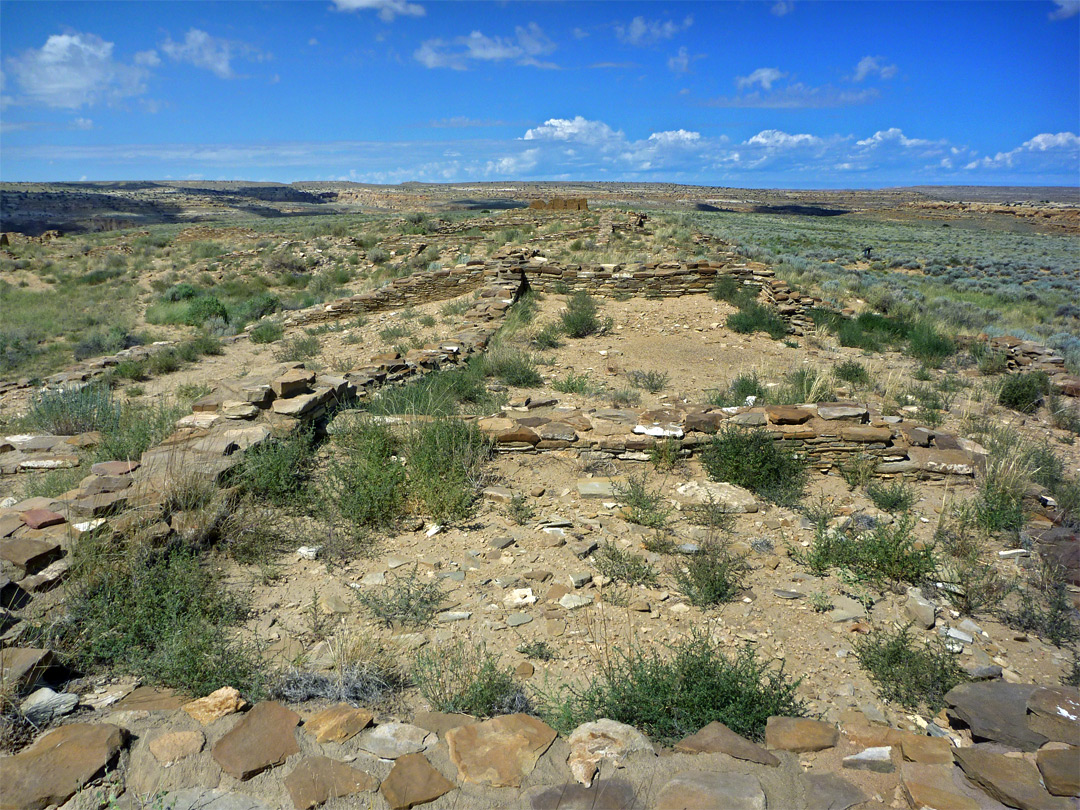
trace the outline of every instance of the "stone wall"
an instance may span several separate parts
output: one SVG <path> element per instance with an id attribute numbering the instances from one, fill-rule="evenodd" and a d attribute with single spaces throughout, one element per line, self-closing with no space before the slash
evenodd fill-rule
<path id="1" fill-rule="evenodd" d="M 528 207 L 533 210 L 550 211 L 583 211 L 588 210 L 588 203 L 586 198 L 553 198 L 549 201 L 539 199 L 531 201 Z"/>

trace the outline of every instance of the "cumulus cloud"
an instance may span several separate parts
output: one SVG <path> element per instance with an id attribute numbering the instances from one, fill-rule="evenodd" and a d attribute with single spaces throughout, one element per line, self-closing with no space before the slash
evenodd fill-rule
<path id="1" fill-rule="evenodd" d="M 680 129 L 676 130 L 652 133 L 647 140 L 653 143 L 665 146 L 687 146 L 696 145 L 701 142 L 701 136 L 699 132 Z"/>
<path id="2" fill-rule="evenodd" d="M 758 68 L 747 76 L 736 76 L 736 87 L 741 90 L 758 85 L 767 91 L 772 89 L 772 85 L 776 82 L 788 76 L 790 74 L 781 71 L 777 68 Z"/>
<path id="3" fill-rule="evenodd" d="M 776 16 L 781 17 L 791 13 L 794 9 L 794 4 L 793 0 L 778 0 L 770 7 L 770 13 Z"/>
<path id="4" fill-rule="evenodd" d="M 624 44 L 640 47 L 648 46 L 663 40 L 670 39 L 680 32 L 689 28 L 693 23 L 693 17 L 688 15 L 681 22 L 669 20 L 647 20 L 642 16 L 635 16 L 628 25 L 616 25 L 615 30 L 617 39 Z"/>
<path id="5" fill-rule="evenodd" d="M 874 148 L 889 144 L 895 144 L 906 148 L 930 145 L 932 141 L 906 137 L 899 128 L 894 127 L 878 131 L 868 138 L 856 141 L 856 145 L 861 147 Z"/>
<path id="6" fill-rule="evenodd" d="M 425 16 L 426 10 L 422 5 L 401 0 L 333 0 L 333 4 L 336 10 L 346 12 L 371 10 L 376 12 L 381 20 L 388 23 L 393 21 L 397 16 L 418 17 Z"/>
<path id="7" fill-rule="evenodd" d="M 1080 0 L 1053 0 L 1057 8 L 1048 14 L 1049 20 L 1063 20 L 1080 14 Z"/>
<path id="8" fill-rule="evenodd" d="M 993 157 L 988 156 L 972 161 L 965 165 L 965 169 L 993 169 L 1025 167 L 1032 168 L 1057 162 L 1063 159 L 1073 164 L 1074 178 L 1076 172 L 1080 167 L 1080 137 L 1071 132 L 1040 133 L 1014 149 L 1006 152 L 999 152 Z"/>
<path id="9" fill-rule="evenodd" d="M 788 149 L 801 146 L 817 145 L 822 142 L 820 138 L 809 134 L 789 134 L 779 130 L 772 129 L 761 132 L 751 137 L 744 144 L 748 146 L 760 146 L 772 149 Z"/>
<path id="10" fill-rule="evenodd" d="M 870 76 L 876 75 L 883 79 L 890 79 L 896 75 L 898 69 L 895 64 L 887 64 L 885 58 L 880 56 L 865 56 L 857 63 L 852 79 L 856 82 L 860 82 Z"/>
<path id="11" fill-rule="evenodd" d="M 440 37 L 423 42 L 414 52 L 413 57 L 427 68 L 445 68 L 457 70 L 467 70 L 470 62 L 491 62 L 512 61 L 520 65 L 544 68 L 558 67 L 550 62 L 541 61 L 539 57 L 549 54 L 556 49 L 556 45 L 534 21 L 525 26 L 516 26 L 514 37 L 488 36 L 477 30 L 448 42 Z"/>
<path id="12" fill-rule="evenodd" d="M 144 51 L 140 51 L 134 54 L 133 62 L 138 65 L 149 68 L 161 65 L 161 60 L 156 51 L 152 49 Z"/>
<path id="13" fill-rule="evenodd" d="M 254 61 L 261 61 L 264 57 L 257 48 L 245 43 L 215 37 L 200 29 L 192 28 L 186 33 L 183 43 L 178 43 L 169 38 L 159 47 L 172 61 L 190 64 L 198 68 L 208 70 L 220 78 L 228 79 L 237 77 L 232 68 L 232 59 L 239 57 Z"/>
<path id="14" fill-rule="evenodd" d="M 623 132 L 614 130 L 604 122 L 588 120 L 581 116 L 577 116 L 572 119 L 548 119 L 543 125 L 527 130 L 524 136 L 524 140 L 556 141 L 573 142 L 598 146 L 609 145 L 624 140 Z"/>
<path id="15" fill-rule="evenodd" d="M 484 168 L 484 174 L 511 178 L 523 176 L 536 167 L 538 161 L 539 149 L 528 149 L 517 155 L 503 157 L 498 159 L 488 161 Z"/>
<path id="16" fill-rule="evenodd" d="M 113 58 L 114 44 L 94 34 L 73 32 L 49 36 L 41 49 L 31 49 L 5 60 L 6 68 L 20 88 L 22 94 L 11 98 L 12 102 L 71 109 L 103 103 L 114 103 L 126 98 L 144 93 L 149 72 L 145 63 L 124 64 Z"/>
<path id="17" fill-rule="evenodd" d="M 88 130 L 93 129 L 94 125 L 92 120 L 88 118 L 78 117 L 72 123 L 72 128 L 79 130 Z"/>

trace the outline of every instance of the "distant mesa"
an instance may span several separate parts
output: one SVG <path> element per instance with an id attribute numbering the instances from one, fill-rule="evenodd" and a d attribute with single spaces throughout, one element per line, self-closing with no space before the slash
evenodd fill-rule
<path id="1" fill-rule="evenodd" d="M 556 197 L 548 201 L 538 199 L 530 202 L 529 208 L 533 210 L 560 211 L 583 211 L 588 210 L 588 203 L 586 198 L 560 198 Z"/>

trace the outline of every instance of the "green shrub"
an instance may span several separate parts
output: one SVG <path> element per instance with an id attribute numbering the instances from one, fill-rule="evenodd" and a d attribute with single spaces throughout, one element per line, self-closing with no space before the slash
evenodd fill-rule
<path id="1" fill-rule="evenodd" d="M 420 649 L 411 675 L 421 694 L 435 711 L 466 714 L 476 717 L 485 718 L 497 715 L 531 711 L 531 707 L 522 687 L 516 680 L 510 668 L 502 666 L 498 656 L 487 652 L 484 645 L 474 646 L 460 643 L 430 646 Z"/>
<path id="2" fill-rule="evenodd" d="M 52 643 L 83 671 L 137 676 L 148 683 L 172 687 L 200 696 L 224 686 L 235 686 L 250 696 L 260 694 L 262 668 L 251 649 L 235 639 L 233 628 L 244 616 L 243 606 L 230 596 L 212 571 L 194 553 L 179 546 L 152 553 L 123 549 L 112 542 L 89 539 L 77 543 L 65 601 L 65 620 L 53 629 L 58 634 Z"/>
<path id="3" fill-rule="evenodd" d="M 142 361 L 127 359 L 122 361 L 113 369 L 113 373 L 118 377 L 133 381 L 138 381 L 146 379 L 146 366 Z"/>
<path id="4" fill-rule="evenodd" d="M 550 322 L 543 327 L 533 336 L 531 343 L 537 348 L 542 349 L 553 349 L 558 348 L 561 344 L 560 336 L 561 334 L 560 325 L 554 322 Z"/>
<path id="5" fill-rule="evenodd" d="M 928 365 L 938 367 L 947 359 L 956 353 L 956 344 L 952 339 L 939 333 L 930 322 L 922 321 L 914 326 L 909 333 L 908 339 L 910 356 Z"/>
<path id="6" fill-rule="evenodd" d="M 743 406 L 751 396 L 755 398 L 754 404 L 763 404 L 767 398 L 767 389 L 762 381 L 755 372 L 741 374 L 734 379 L 726 390 L 710 392 L 709 404 L 720 407 Z"/>
<path id="7" fill-rule="evenodd" d="M 862 364 L 855 360 L 850 359 L 841 362 L 834 367 L 833 372 L 837 379 L 855 386 L 860 386 L 865 387 L 870 385 L 872 381 L 870 373 Z"/>
<path id="8" fill-rule="evenodd" d="M 870 482 L 866 488 L 867 495 L 877 508 L 883 511 L 892 513 L 909 511 L 919 499 L 917 489 L 901 480 L 887 484 L 880 482 Z"/>
<path id="9" fill-rule="evenodd" d="M 1080 640 L 1080 619 L 1069 592 L 1065 571 L 1054 563 L 1043 562 L 1033 573 L 1025 587 L 1020 590 L 1019 605 L 1002 611 L 1004 622 L 1013 628 L 1036 635 L 1056 646 L 1072 645 Z"/>
<path id="10" fill-rule="evenodd" d="M 197 359 L 200 355 L 213 356 L 219 356 L 223 354 L 224 350 L 221 340 L 217 337 L 207 334 L 202 334 L 189 339 L 180 345 L 180 350 L 186 360 L 192 354 L 191 360 Z"/>
<path id="11" fill-rule="evenodd" d="M 647 472 L 637 476 L 629 475 L 625 484 L 616 483 L 613 487 L 614 494 L 623 505 L 624 516 L 631 523 L 657 529 L 663 528 L 667 524 L 672 508 L 667 505 L 661 489 L 651 490 L 647 484 Z"/>
<path id="12" fill-rule="evenodd" d="M 500 343 L 481 357 L 480 365 L 487 376 L 493 376 L 506 385 L 518 387 L 535 387 L 541 385 L 543 381 L 535 366 L 535 361 L 532 355 L 504 343 Z"/>
<path id="13" fill-rule="evenodd" d="M 788 334 L 788 326 L 781 316 L 773 309 L 751 300 L 747 300 L 742 305 L 739 312 L 729 315 L 726 321 L 727 328 L 736 333 L 747 334 L 758 332 L 764 332 L 774 339 L 781 339 Z"/>
<path id="14" fill-rule="evenodd" d="M 592 558 L 599 573 L 614 581 L 634 585 L 654 586 L 657 582 L 657 575 L 653 566 L 642 556 L 622 549 L 613 543 L 604 542 Z"/>
<path id="15" fill-rule="evenodd" d="M 333 433 L 333 442 L 338 451 L 331 458 L 327 466 L 324 493 L 328 502 L 352 528 L 355 533 L 363 533 L 371 527 L 390 527 L 400 516 L 404 508 L 406 473 L 400 462 L 394 456 L 398 443 L 387 426 L 368 419 L 354 421 Z"/>
<path id="16" fill-rule="evenodd" d="M 183 366 L 183 362 L 178 352 L 171 348 L 167 348 L 156 351 L 149 355 L 146 361 L 147 368 L 150 373 L 154 375 L 161 375 L 173 372 L 179 370 Z"/>
<path id="17" fill-rule="evenodd" d="M 507 516 L 518 525 L 526 525 L 535 515 L 535 509 L 530 505 L 526 495 L 519 493 L 514 493 L 507 507 L 506 512 Z"/>
<path id="18" fill-rule="evenodd" d="M 122 406 L 115 401 L 111 392 L 104 386 L 91 384 L 84 387 L 42 391 L 33 395 L 25 421 L 30 428 L 57 435 L 73 435 L 96 430 L 106 432 L 115 430 L 120 422 Z"/>
<path id="19" fill-rule="evenodd" d="M 201 295 L 191 300 L 185 312 L 183 322 L 191 326 L 200 326 L 212 318 L 218 318 L 228 324 L 229 314 L 225 305 L 215 297 L 210 295 Z"/>
<path id="20" fill-rule="evenodd" d="M 282 440 L 268 441 L 250 448 L 246 451 L 238 475 L 238 483 L 251 493 L 259 498 L 279 506 L 295 503 L 302 493 L 313 463 L 313 434 L 309 431 L 299 430 Z"/>
<path id="21" fill-rule="evenodd" d="M 407 571 L 403 569 L 389 572 L 387 584 L 361 592 L 358 597 L 361 603 L 370 610 L 375 618 L 392 628 L 395 624 L 422 628 L 430 624 L 446 598 L 446 594 L 438 580 L 424 581 L 418 574 L 415 566 Z"/>
<path id="22" fill-rule="evenodd" d="M 568 372 L 566 377 L 553 380 L 550 384 L 552 389 L 563 393 L 590 394 L 593 390 L 593 386 L 587 373 L 575 374 L 572 372 Z"/>
<path id="23" fill-rule="evenodd" d="M 627 376 L 633 386 L 647 391 L 651 393 L 657 393 L 663 390 L 671 379 L 667 373 L 655 371 L 645 371 L 635 370 L 627 372 Z"/>
<path id="24" fill-rule="evenodd" d="M 398 386 L 384 387 L 372 398 L 367 407 L 370 413 L 382 415 L 410 415 L 451 416 L 465 409 L 490 412 L 497 404 L 496 399 L 486 390 L 482 365 L 470 363 L 466 368 L 449 369 L 429 373 Z"/>
<path id="25" fill-rule="evenodd" d="M 73 351 L 74 359 L 78 361 L 91 357 L 114 354 L 128 348 L 141 345 L 144 341 L 138 336 L 131 334 L 125 327 L 115 326 L 107 330 L 95 329 L 75 344 Z"/>
<path id="26" fill-rule="evenodd" d="M 265 291 L 244 301 L 233 308 L 228 322 L 236 324 L 242 324 L 258 320 L 279 311 L 282 307 L 282 302 L 280 298 L 272 293 Z"/>
<path id="27" fill-rule="evenodd" d="M 252 343 L 271 343 L 275 340 L 281 340 L 285 335 L 285 329 L 279 324 L 273 323 L 268 320 L 256 325 L 247 335 L 251 335 Z"/>
<path id="28" fill-rule="evenodd" d="M 611 390 L 609 397 L 612 407 L 621 408 L 635 407 L 641 404 L 641 396 L 639 392 L 631 388 Z"/>
<path id="29" fill-rule="evenodd" d="M 182 282 L 171 287 L 161 296 L 161 300 L 167 302 L 174 302 L 188 300 L 192 299 L 202 294 L 201 290 L 186 282 Z"/>
<path id="30" fill-rule="evenodd" d="M 1025 413 L 1034 413 L 1050 390 L 1049 378 L 1046 372 L 1037 371 L 1010 375 L 1005 378 L 997 400 L 1002 406 Z"/>
<path id="31" fill-rule="evenodd" d="M 28 499 L 38 497 L 56 498 L 69 491 L 78 488 L 80 481 L 86 476 L 86 468 L 74 467 L 51 470 L 38 475 L 27 476 L 23 488 L 23 497 Z"/>
<path id="32" fill-rule="evenodd" d="M 730 275 L 718 274 L 709 289 L 709 295 L 715 300 L 722 300 L 737 305 L 748 297 L 752 298 L 752 293 L 748 293 L 738 279 Z"/>
<path id="33" fill-rule="evenodd" d="M 560 319 L 564 331 L 570 338 L 581 338 L 604 332 L 609 327 L 598 317 L 598 304 L 586 291 L 582 290 L 574 294 L 570 299 L 566 308 L 561 312 Z"/>
<path id="34" fill-rule="evenodd" d="M 491 443 L 474 424 L 452 419 L 440 419 L 415 426 L 407 437 L 408 491 L 433 519 L 442 522 L 462 519 L 471 514 L 476 497 L 482 466 L 491 454 Z"/>
<path id="35" fill-rule="evenodd" d="M 94 460 L 138 460 L 145 451 L 159 443 L 174 431 L 176 421 L 183 416 L 188 409 L 175 402 L 161 400 L 151 405 L 143 405 L 127 403 L 122 406 L 116 423 L 102 431 L 104 437 L 94 452 Z"/>
<path id="36" fill-rule="evenodd" d="M 702 454 L 702 461 L 710 477 L 715 480 L 734 484 L 750 490 L 775 503 L 790 505 L 796 503 L 803 493 L 808 477 L 806 460 L 782 449 L 779 442 L 774 440 L 768 431 L 759 428 L 749 429 L 734 425 L 725 425 L 713 438 Z"/>
<path id="37" fill-rule="evenodd" d="M 736 733 L 755 740 L 763 739 L 766 720 L 771 716 L 801 716 L 806 709 L 795 693 L 800 681 L 790 681 L 781 665 L 776 670 L 759 661 L 753 649 L 747 645 L 729 658 L 716 640 L 699 633 L 674 644 L 666 656 L 654 651 L 614 649 L 601 666 L 600 675 L 584 688 L 564 687 L 561 693 L 542 696 L 541 712 L 549 724 L 565 735 L 582 723 L 606 717 L 635 727 L 659 744 L 671 744 L 716 720 L 723 723 Z"/>
<path id="38" fill-rule="evenodd" d="M 741 588 L 743 578 L 747 570 L 745 558 L 734 553 L 723 543 L 714 541 L 704 543 L 698 552 L 682 559 L 672 572 L 680 591 L 689 598 L 692 604 L 702 607 L 712 606 L 733 600 Z"/>
<path id="39" fill-rule="evenodd" d="M 880 461 L 878 457 L 863 453 L 858 453 L 849 457 L 839 465 L 839 472 L 851 489 L 855 489 L 868 484 L 873 480 L 874 473 Z"/>
<path id="40" fill-rule="evenodd" d="M 923 711 L 928 715 L 933 715 L 943 707 L 945 694 L 966 679 L 955 654 L 949 651 L 938 636 L 924 645 L 912 637 L 909 625 L 892 632 L 879 629 L 854 644 L 856 660 L 869 675 L 882 699 L 897 704 L 910 711 Z"/>
<path id="41" fill-rule="evenodd" d="M 301 362 L 313 359 L 319 355 L 321 348 L 318 338 L 314 336 L 304 335 L 291 338 L 282 342 L 274 354 L 275 359 L 280 362 Z"/>
<path id="42" fill-rule="evenodd" d="M 847 569 L 860 578 L 880 586 L 920 582 L 932 575 L 937 567 L 933 546 L 918 547 L 914 532 L 915 518 L 909 513 L 897 518 L 890 526 L 879 523 L 869 530 L 860 530 L 852 526 L 845 529 L 835 529 L 819 523 L 811 546 L 804 552 L 797 553 L 797 561 L 807 565 L 815 574 L 823 575 L 833 568 Z"/>

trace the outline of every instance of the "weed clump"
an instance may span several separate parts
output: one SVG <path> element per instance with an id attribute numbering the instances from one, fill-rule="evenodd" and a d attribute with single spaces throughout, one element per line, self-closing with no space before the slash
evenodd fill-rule
<path id="1" fill-rule="evenodd" d="M 800 681 L 790 681 L 782 666 L 773 670 L 760 660 L 748 645 L 729 658 L 716 641 L 700 633 L 673 645 L 665 656 L 656 651 L 614 649 L 600 667 L 600 677 L 584 688 L 565 687 L 561 693 L 543 696 L 541 712 L 549 724 L 562 733 L 568 733 L 581 723 L 606 717 L 635 727 L 657 742 L 668 745 L 717 720 L 737 733 L 761 741 L 768 716 L 801 716 L 806 709 L 795 693 Z"/>
<path id="2" fill-rule="evenodd" d="M 509 668 L 501 666 L 498 656 L 488 652 L 483 645 L 473 646 L 460 643 L 426 648 L 418 653 L 412 675 L 421 694 L 436 711 L 467 714 L 482 718 L 522 712 L 532 713 L 532 707 L 521 685 L 517 682 Z"/>
<path id="3" fill-rule="evenodd" d="M 32 428 L 57 435 L 74 435 L 95 430 L 104 432 L 113 431 L 119 426 L 123 407 L 116 402 L 108 389 L 100 385 L 88 385 L 80 388 L 66 388 L 55 390 L 46 390 L 33 396 L 26 418 L 27 424 Z"/>
<path id="4" fill-rule="evenodd" d="M 728 425 L 718 432 L 703 452 L 702 461 L 709 475 L 713 480 L 732 483 L 750 490 L 775 503 L 790 505 L 796 503 L 803 493 L 808 476 L 806 460 L 781 449 L 768 432 L 759 428 L 751 429 Z"/>
<path id="5" fill-rule="evenodd" d="M 797 556 L 798 561 L 806 565 L 816 574 L 823 575 L 833 568 L 847 569 L 860 578 L 878 585 L 894 585 L 902 582 L 917 583 L 927 578 L 935 571 L 937 564 L 933 547 L 919 545 L 914 536 L 914 517 L 909 513 L 897 519 L 890 525 L 878 523 L 868 530 L 860 530 L 851 525 L 844 529 L 835 529 L 819 522 L 811 547 Z"/>
<path id="6" fill-rule="evenodd" d="M 647 473 L 643 473 L 639 476 L 629 476 L 625 484 L 614 484 L 613 489 L 615 496 L 623 503 L 626 519 L 635 524 L 657 529 L 663 528 L 667 523 L 672 509 L 666 505 L 661 490 L 650 490 L 647 484 Z"/>
<path id="7" fill-rule="evenodd" d="M 1049 378 L 1045 371 L 1037 371 L 1007 376 L 1003 383 L 997 400 L 1002 406 L 1025 413 L 1034 413 L 1050 390 Z"/>
<path id="8" fill-rule="evenodd" d="M 384 528 L 392 525 L 402 512 L 405 496 L 406 473 L 400 461 L 394 457 L 397 441 L 387 426 L 366 419 L 355 421 L 333 433 L 333 442 L 338 451 L 331 458 L 327 466 L 325 494 L 332 505 L 357 535 L 373 527 Z"/>
<path id="9" fill-rule="evenodd" d="M 409 492 L 436 521 L 450 521 L 463 519 L 471 513 L 475 501 L 483 464 L 490 456 L 492 444 L 474 424 L 452 419 L 443 419 L 422 424 L 414 428 L 407 439 L 408 477 Z"/>
<path id="10" fill-rule="evenodd" d="M 302 493 L 313 463 L 313 434 L 309 431 L 298 430 L 283 440 L 266 442 L 248 449 L 244 455 L 237 482 L 254 495 L 278 506 L 293 504 Z"/>
<path id="11" fill-rule="evenodd" d="M 855 386 L 860 386 L 864 387 L 868 386 L 873 382 L 870 373 L 864 365 L 853 359 L 849 359 L 841 362 L 834 367 L 833 372 L 837 379 Z"/>
<path id="12" fill-rule="evenodd" d="M 744 557 L 733 553 L 725 544 L 714 541 L 703 544 L 698 552 L 687 557 L 672 572 L 681 592 L 687 596 L 694 605 L 704 607 L 720 604 L 733 600 L 741 588 L 747 566 Z"/>
<path id="13" fill-rule="evenodd" d="M 284 330 L 281 325 L 270 321 L 263 321 L 254 326 L 249 333 L 251 342 L 258 344 L 262 344 L 274 342 L 281 339 L 284 335 Z"/>
<path id="14" fill-rule="evenodd" d="M 764 332 L 777 341 L 788 334 L 788 326 L 781 316 L 773 309 L 750 299 L 740 301 L 740 310 L 727 317 L 726 324 L 727 328 L 736 333 L 749 334 L 756 332 Z"/>
<path id="15" fill-rule="evenodd" d="M 560 319 L 563 330 L 570 338 L 581 338 L 607 331 L 610 325 L 599 317 L 597 303 L 586 291 L 582 290 L 574 294 L 570 299 L 566 309 L 561 312 Z"/>
<path id="16" fill-rule="evenodd" d="M 597 570 L 603 575 L 612 580 L 625 583 L 629 585 L 655 585 L 657 581 L 657 574 L 652 565 L 642 556 L 622 549 L 613 543 L 604 543 L 593 557 Z"/>
<path id="17" fill-rule="evenodd" d="M 853 645 L 856 659 L 873 681 L 881 698 L 912 711 L 922 710 L 932 716 L 944 705 L 944 695 L 966 679 L 955 654 L 948 650 L 940 638 L 921 646 L 911 635 L 911 626 L 907 625 L 893 632 L 878 630 Z"/>
<path id="18" fill-rule="evenodd" d="M 415 566 L 405 573 L 389 572 L 389 582 L 377 589 L 362 592 L 358 597 L 361 603 L 371 611 L 375 618 L 392 628 L 395 624 L 420 627 L 429 625 L 445 599 L 446 595 L 438 581 L 422 581 Z"/>
<path id="19" fill-rule="evenodd" d="M 914 487 L 901 480 L 898 480 L 888 484 L 872 481 L 865 486 L 867 495 L 877 508 L 886 512 L 893 513 L 910 511 L 918 499 L 918 492 Z"/>

